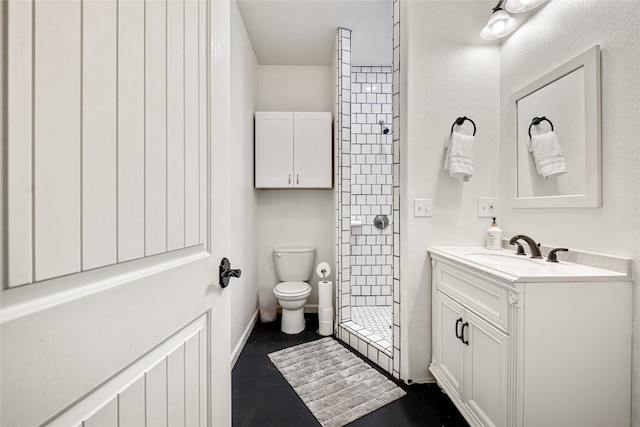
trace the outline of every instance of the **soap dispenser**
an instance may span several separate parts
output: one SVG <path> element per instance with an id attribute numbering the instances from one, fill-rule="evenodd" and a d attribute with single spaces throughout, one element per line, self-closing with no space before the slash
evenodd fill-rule
<path id="1" fill-rule="evenodd" d="M 486 241 L 486 249 L 501 250 L 501 244 L 502 230 L 498 227 L 496 222 L 496 218 L 494 218 L 490 228 L 487 230 Z"/>

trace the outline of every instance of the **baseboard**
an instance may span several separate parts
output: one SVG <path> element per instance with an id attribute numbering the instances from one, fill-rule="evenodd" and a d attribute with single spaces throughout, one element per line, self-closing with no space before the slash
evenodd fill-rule
<path id="1" fill-rule="evenodd" d="M 304 312 L 307 313 L 318 313 L 318 304 L 308 304 L 304 306 Z"/>
<path id="2" fill-rule="evenodd" d="M 251 318 L 242 335 L 240 339 L 233 350 L 231 354 L 231 368 L 232 370 L 247 341 L 257 321 L 259 313 L 259 306 L 255 311 Z"/>

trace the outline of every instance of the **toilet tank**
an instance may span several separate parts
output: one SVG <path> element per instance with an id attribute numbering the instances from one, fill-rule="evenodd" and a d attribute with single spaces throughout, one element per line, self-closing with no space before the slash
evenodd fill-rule
<path id="1" fill-rule="evenodd" d="M 310 280 L 313 270 L 315 255 L 315 249 L 310 247 L 282 247 L 275 248 L 273 252 L 274 256 L 275 268 L 278 279 L 283 282 L 288 281 L 306 281 Z"/>

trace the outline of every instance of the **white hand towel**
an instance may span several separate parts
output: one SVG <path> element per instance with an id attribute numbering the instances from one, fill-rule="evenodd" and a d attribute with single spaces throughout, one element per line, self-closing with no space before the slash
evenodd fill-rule
<path id="1" fill-rule="evenodd" d="M 533 135 L 528 146 L 529 151 L 533 153 L 537 171 L 545 180 L 549 177 L 562 174 L 567 172 L 567 166 L 556 135 L 553 131 L 549 132 Z"/>
<path id="2" fill-rule="evenodd" d="M 445 144 L 447 151 L 444 165 L 444 169 L 449 171 L 450 176 L 467 181 L 472 176 L 474 171 L 473 166 L 473 151 L 474 137 L 470 135 L 465 135 L 454 131 L 447 140 Z"/>

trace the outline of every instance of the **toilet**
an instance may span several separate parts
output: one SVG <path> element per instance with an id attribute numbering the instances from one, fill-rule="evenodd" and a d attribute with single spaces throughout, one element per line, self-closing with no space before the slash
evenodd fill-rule
<path id="1" fill-rule="evenodd" d="M 306 301 L 312 290 L 311 286 L 306 282 L 310 280 L 312 274 L 315 257 L 315 249 L 308 247 L 288 247 L 286 248 L 275 248 L 273 252 L 276 274 L 280 282 L 275 287 L 273 291 L 282 309 L 281 331 L 287 334 L 296 334 L 302 332 L 306 326 L 303 312 Z"/>

